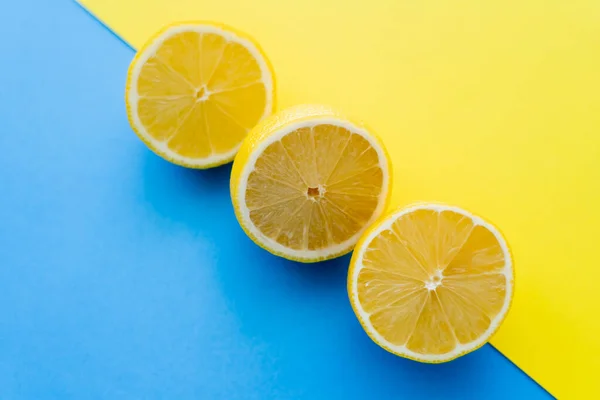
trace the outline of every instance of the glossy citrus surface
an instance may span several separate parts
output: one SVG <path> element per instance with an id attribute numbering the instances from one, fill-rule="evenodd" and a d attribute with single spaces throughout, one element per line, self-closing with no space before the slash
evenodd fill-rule
<path id="1" fill-rule="evenodd" d="M 300 106 L 273 116 L 254 129 L 244 143 L 234 164 L 231 183 L 232 198 L 240 224 L 255 242 L 274 253 L 290 259 L 309 262 L 330 258 L 348 252 L 358 240 L 358 236 L 383 210 L 389 196 L 390 172 L 389 160 L 381 142 L 372 134 L 326 107 Z"/>
<path id="2" fill-rule="evenodd" d="M 249 130 L 273 110 L 274 98 L 274 78 L 268 62 L 260 47 L 250 38 L 244 34 L 219 24 L 197 23 L 180 23 L 169 26 L 150 39 L 137 54 L 130 67 L 127 82 L 126 99 L 129 120 L 136 133 L 153 151 L 172 162 L 192 168 L 207 168 L 231 161 Z"/>
<path id="3" fill-rule="evenodd" d="M 393 213 L 371 228 L 360 241 L 353 257 L 349 273 L 348 290 L 353 307 L 362 325 L 375 342 L 393 353 L 425 362 L 444 362 L 474 350 L 486 342 L 499 326 L 508 311 L 513 291 L 513 270 L 511 256 L 505 241 L 496 228 L 478 217 L 458 208 L 440 205 L 419 205 Z"/>

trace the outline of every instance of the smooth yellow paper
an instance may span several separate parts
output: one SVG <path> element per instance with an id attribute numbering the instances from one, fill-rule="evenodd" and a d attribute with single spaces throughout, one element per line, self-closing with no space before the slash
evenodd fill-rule
<path id="1" fill-rule="evenodd" d="M 327 103 L 361 119 L 382 136 L 393 159 L 395 172 L 394 205 L 430 200 L 457 204 L 489 219 L 499 226 L 511 244 L 516 266 L 516 294 L 512 311 L 492 343 L 551 393 L 561 399 L 600 398 L 600 384 L 596 375 L 600 368 L 600 261 L 599 254 L 600 208 L 600 0 L 505 0 L 501 1 L 425 0 L 294 0 L 80 0 L 86 7 L 136 49 L 161 26 L 175 20 L 217 20 L 246 31 L 259 41 L 275 66 L 280 109 L 298 103 Z"/>

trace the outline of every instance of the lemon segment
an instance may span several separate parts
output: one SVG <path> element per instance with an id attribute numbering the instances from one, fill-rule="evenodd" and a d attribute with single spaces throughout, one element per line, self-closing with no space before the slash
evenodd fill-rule
<path id="1" fill-rule="evenodd" d="M 231 193 L 236 215 L 243 229 L 257 244 L 273 253 L 289 259 L 305 262 L 312 262 L 336 257 L 351 250 L 361 234 L 384 210 L 390 196 L 391 169 L 390 162 L 383 145 L 375 135 L 325 106 L 298 106 L 270 117 L 254 128 L 242 144 L 232 170 Z"/>
<path id="2" fill-rule="evenodd" d="M 129 68 L 126 90 L 126 102 L 129 121 L 134 131 L 149 148 L 162 157 L 174 163 L 191 168 L 207 168 L 230 162 L 250 129 L 274 110 L 275 83 L 272 69 L 266 57 L 256 42 L 246 35 L 224 25 L 209 23 L 178 23 L 167 27 L 150 39 L 138 52 Z"/>
<path id="3" fill-rule="evenodd" d="M 353 309 L 365 331 L 378 344 L 394 354 L 424 362 L 445 362 L 472 351 L 487 342 L 505 318 L 511 303 L 514 283 L 512 258 L 505 240 L 496 228 L 484 220 L 456 207 L 440 205 L 418 205 L 392 213 L 370 228 L 359 241 L 351 261 L 348 278 L 348 292 Z"/>

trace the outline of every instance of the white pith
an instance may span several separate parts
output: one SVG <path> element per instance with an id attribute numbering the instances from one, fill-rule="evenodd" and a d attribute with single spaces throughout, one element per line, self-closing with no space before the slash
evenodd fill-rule
<path id="1" fill-rule="evenodd" d="M 163 154 L 179 163 L 199 167 L 211 165 L 227 160 L 231 160 L 238 152 L 241 143 L 225 153 L 213 153 L 207 157 L 197 158 L 179 155 L 168 147 L 168 141 L 158 141 L 148 133 L 137 114 L 137 105 L 140 97 L 137 91 L 137 82 L 142 68 L 149 58 L 153 56 L 165 40 L 179 33 L 188 32 L 207 33 L 219 35 L 229 42 L 235 42 L 245 47 L 256 60 L 261 71 L 261 82 L 265 85 L 266 99 L 264 112 L 259 121 L 270 115 L 272 109 L 273 95 L 273 82 L 270 70 L 261 53 L 251 41 L 241 37 L 232 32 L 212 25 L 184 24 L 168 28 L 157 37 L 139 56 L 131 71 L 129 92 L 127 97 L 128 105 L 131 111 L 132 122 L 140 135 L 151 144 L 153 149 L 159 153 Z"/>
<path id="2" fill-rule="evenodd" d="M 351 278 L 350 289 L 352 302 L 364 327 L 372 338 L 379 344 L 395 353 L 417 360 L 429 362 L 441 362 L 452 359 L 479 347 L 488 341 L 503 320 L 509 308 L 512 297 L 513 285 L 513 276 L 512 259 L 507 245 L 503 237 L 495 227 L 482 219 L 457 207 L 434 204 L 420 204 L 403 209 L 391 215 L 367 236 L 360 247 L 355 249 L 356 260 Z M 457 346 L 451 351 L 444 354 L 433 355 L 417 353 L 408 349 L 405 344 L 401 346 L 390 343 L 374 328 L 369 319 L 370 315 L 363 308 L 359 300 L 357 287 L 359 274 L 363 267 L 363 261 L 364 253 L 374 238 L 384 231 L 389 230 L 395 221 L 404 215 L 411 213 L 417 210 L 450 211 L 464 215 L 472 219 L 474 226 L 482 226 L 492 232 L 497 239 L 504 255 L 505 261 L 504 269 L 496 273 L 506 276 L 506 287 L 504 303 L 500 311 L 491 321 L 490 325 L 486 331 L 474 341 L 464 344 L 457 342 Z"/>
<path id="3" fill-rule="evenodd" d="M 244 225 L 257 240 L 267 248 L 276 253 L 284 254 L 292 258 L 306 261 L 327 258 L 333 255 L 340 254 L 354 246 L 366 228 L 372 224 L 382 213 L 388 193 L 389 179 L 389 173 L 386 155 L 384 151 L 368 132 L 347 121 L 331 117 L 290 123 L 271 135 L 266 139 L 259 143 L 249 157 L 246 165 L 241 173 L 239 190 L 237 191 L 241 217 Z M 250 174 L 254 169 L 255 163 L 269 145 L 280 140 L 285 136 L 301 128 L 311 128 L 323 124 L 333 125 L 344 128 L 353 134 L 357 134 L 367 140 L 372 148 L 377 152 L 379 165 L 382 171 L 382 187 L 377 206 L 368 222 L 354 235 L 345 241 L 326 248 L 314 250 L 299 250 L 286 247 L 264 234 L 255 226 L 250 217 L 250 211 L 245 202 L 245 196 L 248 178 Z"/>

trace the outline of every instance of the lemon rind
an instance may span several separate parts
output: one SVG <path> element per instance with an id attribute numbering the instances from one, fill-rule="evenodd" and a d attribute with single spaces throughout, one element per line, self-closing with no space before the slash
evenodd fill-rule
<path id="1" fill-rule="evenodd" d="M 493 225 L 482 218 L 458 207 L 441 204 L 425 204 L 421 203 L 406 207 L 402 207 L 391 213 L 384 216 L 367 230 L 356 245 L 349 267 L 347 289 L 351 305 L 360 323 L 367 334 L 377 345 L 396 355 L 416 361 L 427 363 L 441 363 L 450 361 L 476 350 L 489 341 L 504 321 L 512 304 L 514 293 L 514 273 L 513 260 L 509 246 L 500 231 Z M 429 355 L 413 352 L 404 345 L 400 346 L 390 343 L 370 324 L 369 315 L 362 307 L 359 300 L 357 287 L 358 275 L 363 267 L 362 263 L 365 251 L 374 238 L 382 232 L 389 229 L 394 222 L 402 216 L 418 210 L 451 211 L 467 216 L 472 219 L 474 224 L 482 226 L 491 231 L 498 240 L 504 254 L 506 262 L 503 272 L 507 281 L 505 301 L 500 311 L 491 322 L 487 330 L 477 339 L 466 344 L 458 344 L 452 351 L 442 354 Z"/>
<path id="2" fill-rule="evenodd" d="M 290 260 L 309 263 L 327 260 L 349 253 L 363 233 L 386 209 L 390 199 L 392 172 L 389 157 L 385 148 L 377 136 L 360 126 L 346 119 L 333 115 L 313 115 L 309 117 L 291 120 L 266 135 L 262 132 L 256 132 L 257 135 L 261 136 L 261 140 L 251 152 L 242 169 L 237 180 L 232 187 L 232 194 L 235 212 L 242 227 L 248 236 L 261 247 L 274 254 Z M 370 220 L 354 235 L 346 241 L 327 248 L 315 250 L 299 250 L 287 248 L 265 235 L 254 225 L 249 216 L 250 212 L 245 202 L 245 195 L 248 178 L 260 156 L 269 145 L 280 140 L 285 136 L 298 129 L 306 127 L 313 127 L 322 124 L 330 124 L 344 128 L 366 139 L 378 154 L 379 165 L 383 173 L 382 191 L 379 196 L 378 204 Z M 262 129 L 261 125 L 257 129 Z"/>
<path id="3" fill-rule="evenodd" d="M 265 87 L 266 97 L 265 110 L 259 122 L 274 112 L 276 101 L 275 89 L 276 85 L 274 70 L 268 59 L 259 44 L 246 34 L 224 24 L 202 21 L 190 21 L 188 22 L 180 22 L 168 25 L 151 37 L 136 54 L 129 67 L 127 77 L 125 99 L 127 114 L 130 125 L 138 137 L 155 153 L 161 157 L 175 164 L 189 168 L 202 169 L 211 168 L 231 162 L 239 150 L 241 143 L 225 153 L 214 153 L 207 157 L 199 158 L 182 156 L 169 149 L 166 142 L 158 141 L 148 133 L 140 120 L 136 110 L 139 98 L 136 85 L 141 69 L 146 62 L 168 38 L 178 33 L 191 31 L 201 33 L 211 33 L 220 35 L 229 41 L 241 44 L 249 51 L 256 60 L 261 71 L 261 81 Z"/>

